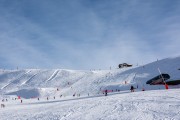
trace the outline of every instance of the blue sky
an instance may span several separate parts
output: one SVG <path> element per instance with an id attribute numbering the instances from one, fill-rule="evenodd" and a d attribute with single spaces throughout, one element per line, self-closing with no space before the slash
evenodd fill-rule
<path id="1" fill-rule="evenodd" d="M 114 68 L 119 65 L 117 64 L 126 62 L 134 65 L 139 64 L 145 64 L 160 59 L 169 57 L 180 56 L 179 48 L 180 40 L 180 0 L 145 0 L 147 1 L 139 0 L 0 0 L 0 68 L 10 69 L 14 69 L 18 66 L 20 68 L 43 68 L 54 69 L 58 68 L 71 69 L 109 69 L 110 65 Z"/>

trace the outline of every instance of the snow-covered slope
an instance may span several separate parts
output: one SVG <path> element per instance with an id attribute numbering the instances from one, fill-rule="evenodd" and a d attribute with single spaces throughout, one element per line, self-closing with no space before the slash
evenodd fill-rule
<path id="1" fill-rule="evenodd" d="M 161 86 L 154 86 L 146 85 L 146 81 L 150 79 L 155 76 L 159 75 L 158 69 L 159 67 L 162 73 L 168 73 L 171 77 L 171 79 L 180 79 L 180 70 L 178 70 L 180 67 L 180 56 L 175 58 L 169 58 L 161 60 L 142 66 L 138 66 L 131 68 L 116 69 L 108 70 L 81 71 L 73 70 L 64 70 L 60 69 L 48 70 L 35 69 L 19 70 L 0 70 L 0 90 L 1 94 L 19 95 L 25 98 L 37 97 L 56 96 L 58 95 L 71 96 L 74 94 L 78 94 L 85 95 L 89 94 L 94 95 L 101 94 L 103 90 L 107 89 L 115 91 L 120 90 L 120 91 L 125 90 L 129 90 L 131 85 L 134 85 L 139 90 L 145 87 L 145 90 L 160 89 L 164 89 L 164 86 L 160 85 Z M 34 91 L 33 93 L 32 95 L 32 91 Z M 59 91 L 56 90 L 59 89 Z"/>
<path id="2" fill-rule="evenodd" d="M 161 90 L 143 91 L 131 93 L 128 91 L 111 94 L 107 96 L 92 96 L 69 98 L 68 100 L 66 97 L 60 98 L 59 97 L 55 99 L 51 98 L 49 100 L 43 99 L 38 100 L 36 99 L 23 99 L 23 103 L 20 103 L 20 100 L 11 100 L 3 103 L 7 106 L 5 108 L 1 108 L 0 111 L 1 120 L 180 120 L 180 96 L 176 94 L 180 94 L 180 89 L 172 89 L 170 90 Z"/>
<path id="3" fill-rule="evenodd" d="M 147 85 L 146 81 L 158 75 L 159 75 L 158 68 L 160 69 L 162 73 L 168 73 L 172 80 L 180 79 L 180 57 L 170 58 L 161 60 L 142 66 L 136 66 L 132 68 L 115 69 L 107 70 L 81 71 L 56 69 L 52 70 L 40 69 L 14 70 L 0 70 L 0 95 L 1 103 L 5 105 L 5 108 L 0 108 L 0 120 L 16 119 L 21 120 L 25 119 L 34 120 L 40 119 L 47 120 L 116 120 L 149 120 L 166 119 L 179 120 L 180 116 L 180 98 L 178 94 L 180 93 L 180 85 L 173 86 L 169 86 L 170 90 L 162 90 L 165 89 L 163 85 Z M 106 89 L 113 91 L 106 96 L 101 92 Z M 136 86 L 136 91 L 131 93 L 129 89 L 131 85 Z M 21 99 L 15 99 L 17 96 L 21 96 Z M 143 87 L 146 91 L 141 91 Z"/>

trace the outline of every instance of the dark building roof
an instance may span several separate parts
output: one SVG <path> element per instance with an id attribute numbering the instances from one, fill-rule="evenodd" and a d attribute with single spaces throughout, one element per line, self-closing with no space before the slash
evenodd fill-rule
<path id="1" fill-rule="evenodd" d="M 128 67 L 132 67 L 132 65 L 125 63 L 121 64 L 119 64 L 119 68 Z"/>
<path id="2" fill-rule="evenodd" d="M 172 81 L 167 81 L 166 84 L 171 85 L 176 85 L 180 84 L 180 80 L 174 80 Z"/>
<path id="3" fill-rule="evenodd" d="M 154 85 L 159 84 L 164 84 L 165 79 L 166 80 L 171 78 L 170 77 L 168 74 L 161 74 L 147 81 L 146 84 Z M 164 81 L 162 80 L 164 79 Z M 162 78 L 163 76 L 163 79 Z"/>

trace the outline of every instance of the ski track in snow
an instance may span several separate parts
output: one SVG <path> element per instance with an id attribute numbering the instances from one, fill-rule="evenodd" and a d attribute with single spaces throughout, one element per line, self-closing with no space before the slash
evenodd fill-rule
<path id="1" fill-rule="evenodd" d="M 48 82 L 54 79 L 57 75 L 59 71 L 60 70 L 55 70 L 53 74 L 45 81 Z"/>
<path id="2" fill-rule="evenodd" d="M 39 74 L 40 73 L 35 73 L 35 74 L 30 77 L 30 78 L 23 82 L 24 83 L 20 85 L 22 85 L 27 83 L 31 81 L 35 76 Z"/>
<path id="3" fill-rule="evenodd" d="M 2 87 L 1 89 L 3 89 L 9 86 L 10 84 L 15 83 L 17 82 L 27 74 L 31 72 L 31 70 L 28 71 L 19 77 L 15 79 L 17 80 L 15 80 Z"/>

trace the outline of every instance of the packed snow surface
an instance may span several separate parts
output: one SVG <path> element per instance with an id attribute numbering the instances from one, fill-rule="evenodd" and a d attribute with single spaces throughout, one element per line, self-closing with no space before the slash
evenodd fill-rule
<path id="1" fill-rule="evenodd" d="M 180 89 L 172 89 L 170 90 L 164 90 L 142 91 L 130 93 L 129 91 L 120 92 L 118 93 L 108 94 L 108 96 L 91 96 L 64 98 L 56 98 L 55 101 L 52 97 L 48 100 L 42 98 L 38 101 L 37 99 L 27 99 L 23 100 L 23 103 L 20 103 L 20 100 L 10 100 L 7 102 L 3 102 L 6 104 L 6 108 L 0 109 L 1 120 L 26 120 L 24 119 L 33 120 L 41 119 L 48 120 L 146 120 L 180 120 L 180 99 L 179 92 L 180 94 Z"/>
<path id="2" fill-rule="evenodd" d="M 146 65 L 134 65 L 133 67 L 120 69 L 114 68 L 107 70 L 75 70 L 55 69 L 51 70 L 47 69 L 34 69 L 12 70 L 8 70 L 0 69 L 0 94 L 1 104 L 5 104 L 5 107 L 0 109 L 0 115 L 2 120 L 17 119 L 27 119 L 31 120 L 36 119 L 53 120 L 69 120 L 73 119 L 78 120 L 102 120 L 100 119 L 109 120 L 113 119 L 122 120 L 139 120 L 148 119 L 146 120 L 167 119 L 178 120 L 180 117 L 180 99 L 179 95 L 180 91 L 180 85 L 170 86 L 166 91 L 164 85 L 147 85 L 146 82 L 150 79 L 160 74 L 158 70 L 159 68 L 162 73 L 166 73 L 170 75 L 170 81 L 175 80 L 180 80 L 180 57 L 170 58 L 158 60 Z M 108 96 L 103 96 L 104 89 L 109 91 Z M 130 87 L 132 85 L 136 88 L 134 92 L 130 92 Z M 16 99 L 18 95 L 21 99 Z M 143 88 L 146 91 L 142 91 Z"/>

